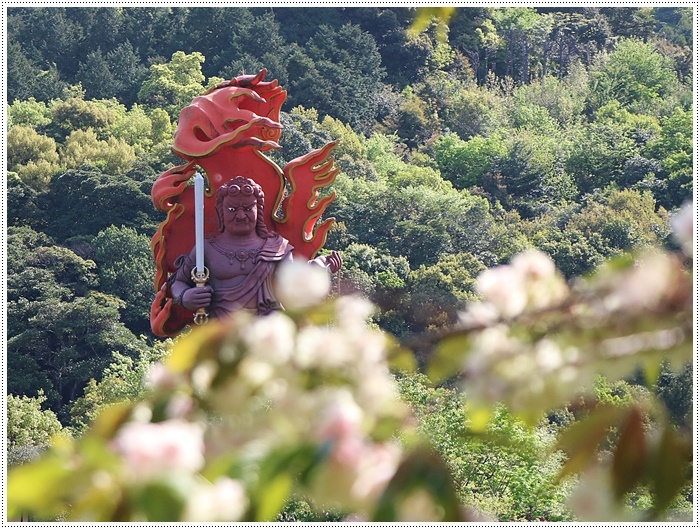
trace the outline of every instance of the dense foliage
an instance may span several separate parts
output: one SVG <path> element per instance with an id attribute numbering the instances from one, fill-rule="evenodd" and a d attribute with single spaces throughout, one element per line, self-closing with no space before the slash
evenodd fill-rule
<path id="1" fill-rule="evenodd" d="M 332 140 L 341 140 L 334 154 L 341 171 L 333 187 L 338 197 L 327 212 L 337 220 L 325 246 L 341 251 L 345 263 L 333 286 L 338 295 L 361 293 L 378 307 L 371 322 L 409 346 L 425 371 L 446 351 L 454 353 L 449 340 L 435 351 L 436 337 L 451 336 L 467 304 L 495 294 L 476 280 L 530 248 L 551 257 L 573 307 L 583 306 L 577 285 L 585 284 L 598 295 L 609 295 L 609 278 L 582 284 L 581 276 L 611 277 L 633 261 L 670 278 L 676 262 L 650 258 L 647 249 L 681 250 L 668 221 L 693 194 L 692 9 L 680 7 L 460 8 L 429 9 L 361 7 L 300 8 L 10 7 L 7 13 L 7 328 L 10 446 L 18 461 L 33 457 L 65 425 L 78 437 L 111 402 L 144 397 L 143 373 L 170 348 L 151 336 L 148 321 L 153 271 L 148 240 L 162 219 L 152 206 L 149 190 L 157 175 L 179 161 L 170 151 L 180 108 L 219 80 L 264 68 L 290 92 L 282 114 L 282 149 L 269 155 L 281 165 Z M 453 363 L 444 359 L 446 384 L 433 390 L 417 375 L 398 380 L 402 396 L 412 407 L 421 433 L 445 462 L 460 502 L 500 520 L 568 520 L 576 516 L 565 500 L 573 481 L 553 482 L 567 460 L 554 440 L 562 427 L 583 416 L 570 410 L 575 394 L 528 403 L 520 417 L 506 385 L 496 398 L 510 405 L 494 409 L 488 439 L 472 435 L 461 418 L 465 404 L 449 376 Z M 607 374 L 615 390 L 598 392 L 599 401 L 613 401 L 620 375 L 634 388 L 649 386 L 648 394 L 624 390 L 626 405 L 642 406 L 647 431 L 656 426 L 667 443 L 682 445 L 669 431 L 688 429 L 692 395 L 692 367 L 663 364 L 661 354 L 635 375 L 635 364 Z M 583 330 L 594 320 L 524 318 L 510 306 L 503 315 L 511 330 L 490 333 L 531 352 L 540 347 L 539 335 L 559 332 L 561 348 L 590 339 Z M 273 519 L 344 517 L 327 505 L 308 505 L 303 494 L 282 505 L 254 506 Z M 660 503 L 653 487 L 625 492 L 628 504 L 655 513 L 688 506 L 675 496 Z M 639 302 L 656 316 L 672 309 L 644 299 Z M 662 417 L 639 404 L 651 400 L 663 405 Z M 652 323 L 642 318 L 628 329 L 633 334 Z M 477 423 L 477 399 L 465 405 Z M 636 411 L 622 419 L 636 428 Z M 519 422 L 523 417 L 538 426 L 533 430 Z M 379 509 L 377 517 L 399 515 Z"/>

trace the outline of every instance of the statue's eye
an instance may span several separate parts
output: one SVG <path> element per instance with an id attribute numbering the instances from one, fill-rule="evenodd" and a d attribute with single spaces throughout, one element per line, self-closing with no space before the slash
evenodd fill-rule
<path id="1" fill-rule="evenodd" d="M 235 211 L 236 208 L 230 207 L 227 209 L 230 211 Z"/>
<path id="2" fill-rule="evenodd" d="M 253 206 L 249 206 L 245 208 L 245 211 L 249 211 L 247 212 L 253 211 Z"/>

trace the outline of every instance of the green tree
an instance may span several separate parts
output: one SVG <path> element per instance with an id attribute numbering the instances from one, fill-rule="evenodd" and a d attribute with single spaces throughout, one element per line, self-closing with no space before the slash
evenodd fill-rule
<path id="1" fill-rule="evenodd" d="M 56 142 L 51 138 L 37 133 L 33 128 L 26 126 L 19 125 L 11 128 L 7 136 L 7 147 L 8 151 L 7 155 L 8 169 L 15 170 L 21 165 L 25 165 L 31 161 L 37 161 L 44 160 L 48 162 L 56 164 L 58 161 L 58 154 L 56 151 Z"/>
<path id="2" fill-rule="evenodd" d="M 576 230 L 584 235 L 589 241 L 594 242 L 599 252 L 605 256 L 653 245 L 659 245 L 669 234 L 665 217 L 656 211 L 656 202 L 651 192 L 641 192 L 634 190 L 619 190 L 610 188 L 589 197 L 579 212 L 571 217 L 565 228 Z"/>
<path id="3" fill-rule="evenodd" d="M 386 74 L 381 65 L 381 57 L 372 36 L 362 31 L 358 26 L 347 24 L 338 29 L 323 25 L 309 41 L 305 48 L 305 52 L 312 60 L 317 71 L 323 74 L 317 78 L 305 77 L 301 79 L 296 79 L 290 75 L 290 91 L 305 95 L 302 104 L 308 107 L 314 107 L 323 115 L 330 115 L 350 124 L 353 128 L 362 132 L 369 132 L 378 110 L 378 96 L 382 89 L 381 82 Z"/>
<path id="4" fill-rule="evenodd" d="M 433 265 L 421 265 L 411 272 L 408 283 L 410 298 L 405 307 L 406 312 L 405 317 L 412 325 L 414 330 L 446 328 L 456 322 L 458 311 L 463 310 L 469 300 L 474 302 L 477 298 L 473 288 L 476 276 L 486 267 L 472 255 L 468 253 L 442 254 L 439 260 Z"/>
<path id="5" fill-rule="evenodd" d="M 111 226 L 99 232 L 93 242 L 95 257 L 101 290 L 118 297 L 126 303 L 120 311 L 126 326 L 136 334 L 147 333 L 149 329 L 149 320 L 150 306 L 155 294 L 153 287 L 153 278 L 155 271 L 150 245 L 150 239 L 145 235 L 141 235 L 133 228 Z"/>
<path id="6" fill-rule="evenodd" d="M 584 234 L 578 228 L 568 227 L 562 231 L 557 225 L 553 224 L 544 229 L 539 230 L 533 238 L 533 244 L 539 249 L 550 255 L 558 267 L 567 278 L 579 277 L 590 272 L 603 262 L 604 256 L 601 252 L 607 251 L 601 235 L 593 233 Z"/>
<path id="7" fill-rule="evenodd" d="M 18 125 L 11 128 L 7 135 L 7 155 L 8 169 L 16 172 L 22 181 L 36 190 L 44 190 L 55 173 L 60 172 L 59 156 L 56 150 L 56 143 L 52 138 L 39 134 L 32 128 L 26 126 Z"/>
<path id="8" fill-rule="evenodd" d="M 31 304 L 17 303 L 9 313 L 14 317 L 24 317 L 28 322 L 26 328 L 8 339 L 8 352 L 13 357 L 8 366 L 10 391 L 23 394 L 37 389 L 21 385 L 18 369 L 25 359 L 32 360 L 51 385 L 45 391 L 54 393 L 57 398 L 50 404 L 62 420 L 67 420 L 70 403 L 80 396 L 87 381 L 106 366 L 110 354 L 116 350 L 134 357 L 145 348 L 145 343 L 141 342 L 120 323 L 118 310 L 122 304 L 117 298 L 94 292 L 68 301 L 54 299 Z"/>
<path id="9" fill-rule="evenodd" d="M 658 197 L 663 205 L 668 208 L 680 206 L 686 200 L 692 198 L 693 186 L 693 118 L 691 110 L 685 111 L 677 107 L 672 114 L 663 120 L 660 135 L 646 146 L 645 153 L 661 161 L 661 177 L 666 191 Z"/>
<path id="10" fill-rule="evenodd" d="M 99 99 L 115 97 L 127 105 L 132 105 L 136 101 L 138 90 L 148 73 L 148 69 L 143 63 L 129 40 L 122 41 L 117 44 L 115 38 L 108 42 L 103 39 L 88 51 L 85 61 L 81 61 L 76 77 L 85 89 L 88 97 Z M 124 37 L 121 31 L 123 27 L 123 18 L 115 23 L 105 22 L 113 32 L 117 27 L 120 32 L 119 41 Z M 95 29 L 96 33 L 104 37 L 105 31 Z M 87 11 L 92 14 L 100 11 L 93 8 Z M 96 37 L 91 32 L 88 37 Z M 96 20 L 89 25 L 94 27 Z"/>
<path id="11" fill-rule="evenodd" d="M 496 166 L 503 178 L 506 191 L 510 196 L 507 201 L 519 211 L 522 216 L 528 218 L 538 215 L 565 201 L 570 200 L 577 195 L 577 189 L 564 163 L 564 159 L 568 142 L 559 137 L 526 129 L 522 129 L 508 139 L 506 154 L 498 159 Z"/>
<path id="12" fill-rule="evenodd" d="M 588 72 L 581 63 L 575 63 L 567 76 L 561 79 L 548 75 L 527 85 L 521 85 L 515 90 L 513 98 L 516 107 L 536 106 L 547 110 L 548 114 L 563 126 L 573 124 L 580 120 L 585 109 L 589 89 Z"/>
<path id="13" fill-rule="evenodd" d="M 7 50 L 7 98 L 8 102 L 27 99 L 31 97 L 37 97 L 35 90 L 40 70 L 36 65 L 29 57 L 19 42 L 8 39 Z"/>
<path id="14" fill-rule="evenodd" d="M 47 400 L 41 390 L 36 397 L 20 396 L 9 394 L 6 402 L 7 454 L 9 466 L 26 462 L 31 459 L 42 449 L 49 445 L 52 438 L 62 431 L 62 425 L 54 413 L 50 410 L 42 410 L 41 405 Z"/>
<path id="15" fill-rule="evenodd" d="M 99 47 L 87 55 L 85 62 L 81 62 L 77 77 L 83 87 L 85 88 L 86 94 L 89 98 L 99 99 L 108 98 L 114 94 L 113 87 L 116 81 L 115 77 L 111 71 L 109 62 Z"/>
<path id="16" fill-rule="evenodd" d="M 8 106 L 8 115 L 10 126 L 21 125 L 33 128 L 35 130 L 40 130 L 51 122 L 51 113 L 49 108 L 44 101 L 37 101 L 34 97 L 30 97 L 26 100 L 16 100 Z"/>
<path id="17" fill-rule="evenodd" d="M 410 18 L 404 10 L 393 8 L 369 7 L 352 11 L 357 14 L 355 20 L 364 30 L 369 32 L 374 36 L 378 50 L 382 57 L 382 62 L 393 85 L 402 88 L 423 79 L 429 71 L 429 65 L 433 52 L 433 46 L 426 34 L 411 35 L 406 31 Z"/>
<path id="18" fill-rule="evenodd" d="M 655 392 L 665 404 L 674 423 L 680 426 L 689 426 L 692 414 L 693 394 L 693 366 L 689 363 L 680 371 L 670 369 L 669 365 L 664 363 L 655 385 Z"/>
<path id="19" fill-rule="evenodd" d="M 45 392 L 49 406 L 65 420 L 68 404 L 78 396 L 91 376 L 105 368 L 105 363 L 112 351 L 121 351 L 124 355 L 135 356 L 145 345 L 124 327 L 119 318 L 119 308 L 124 304 L 118 298 L 91 290 L 97 285 L 93 262 L 80 257 L 68 249 L 53 245 L 53 241 L 44 234 L 23 227 L 8 229 L 8 309 L 8 391 L 17 395 L 36 395 L 39 388 Z"/>
<path id="20" fill-rule="evenodd" d="M 288 60 L 291 49 L 279 30 L 281 25 L 273 12 L 267 11 L 258 15 L 254 14 L 248 9 L 237 9 L 235 13 L 224 13 L 229 9 L 223 8 L 218 21 L 212 21 L 214 27 L 219 27 L 235 16 L 235 21 L 229 22 L 228 27 L 222 27 L 219 34 L 214 33 L 210 27 L 206 29 L 208 34 L 201 37 L 210 42 L 213 36 L 227 35 L 226 43 L 207 46 L 212 48 L 211 71 L 222 77 L 229 79 L 244 72 L 256 73 L 264 67 L 268 72 L 268 79 L 277 79 L 284 87 L 290 80 L 287 68 Z M 216 16 L 214 12 L 206 17 Z"/>
<path id="21" fill-rule="evenodd" d="M 507 154 L 507 149 L 501 134 L 493 134 L 487 137 L 479 135 L 473 136 L 467 141 L 461 140 L 455 132 L 441 136 L 432 146 L 434 156 L 442 176 L 448 179 L 459 189 L 483 185 L 483 178 L 484 174 L 494 169 L 497 160 Z"/>
<path id="22" fill-rule="evenodd" d="M 112 75 L 114 79 L 114 83 L 110 97 L 115 97 L 125 105 L 129 106 L 136 102 L 139 89 L 146 78 L 149 71 L 147 67 L 142 63 L 137 51 L 128 39 L 117 46 L 117 47 L 106 54 L 106 58 Z"/>
<path id="23" fill-rule="evenodd" d="M 70 169 L 78 168 L 84 164 L 95 166 L 111 174 L 117 174 L 129 170 L 136 159 L 136 155 L 133 147 L 123 140 L 111 136 L 107 141 L 99 140 L 94 130 L 90 128 L 86 130 L 75 130 L 67 137 L 61 153 L 61 159 L 63 164 Z"/>
<path id="24" fill-rule="evenodd" d="M 653 114 L 661 99 L 672 92 L 678 82 L 671 61 L 657 52 L 651 43 L 647 43 L 635 38 L 620 40 L 612 53 L 600 56 L 591 73 L 591 103 L 594 110 L 612 100 L 617 100 L 632 111 L 641 111 Z"/>
<path id="25" fill-rule="evenodd" d="M 167 111 L 172 120 L 176 120 L 181 109 L 188 104 L 195 97 L 203 93 L 205 77 L 202 72 L 202 68 L 205 58 L 201 53 L 195 52 L 188 54 L 182 51 L 176 51 L 169 62 L 161 64 L 153 64 L 150 68 L 149 75 L 143 83 L 138 93 L 138 101 L 151 108 L 162 108 Z"/>
<path id="26" fill-rule="evenodd" d="M 572 485 L 568 482 L 556 487 L 555 478 L 562 465 L 561 453 L 549 454 L 548 448 L 554 445 L 554 436 L 544 425 L 534 429 L 528 428 L 500 407 L 494 415 L 483 436 L 470 435 L 470 423 L 464 418 L 465 403 L 462 396 L 454 389 L 432 387 L 428 379 L 421 375 L 398 378 L 401 395 L 410 405 L 417 418 L 419 431 L 426 435 L 432 447 L 446 461 L 463 502 L 480 512 L 500 520 L 543 521 L 569 521 L 572 516 L 565 504 L 567 492 Z"/>
<path id="27" fill-rule="evenodd" d="M 167 355 L 171 345 L 170 341 L 156 343 L 153 347 L 141 352 L 139 356 L 135 359 L 116 352 L 112 354 L 112 361 L 104 370 L 98 383 L 95 378 L 91 378 L 85 388 L 83 396 L 75 400 L 70 410 L 71 420 L 71 429 L 78 433 L 84 432 L 93 420 L 106 408 L 113 404 L 123 402 L 129 402 L 143 397 L 148 390 L 145 386 L 147 372 L 154 362 L 161 360 Z"/>
<path id="28" fill-rule="evenodd" d="M 112 225 L 133 228 L 143 234 L 151 234 L 155 231 L 158 219 L 150 198 L 150 182 L 146 185 L 125 175 L 108 175 L 96 169 L 83 168 L 76 170 L 69 170 L 53 180 L 47 192 L 42 198 L 42 210 L 51 212 L 51 221 L 46 226 L 45 231 L 61 242 L 72 237 L 97 235 L 101 231 Z M 72 204 L 68 209 L 64 204 Z"/>
<path id="29" fill-rule="evenodd" d="M 7 171 L 7 220 L 8 226 L 27 226 L 36 229 L 40 228 L 45 221 L 39 207 L 39 195 L 36 190 L 23 181 L 17 173 Z"/>
<path id="30" fill-rule="evenodd" d="M 484 88 L 472 87 L 458 88 L 450 95 L 448 100 L 440 114 L 446 126 L 453 132 L 459 135 L 461 139 L 466 140 L 478 134 L 487 136 L 499 126 L 505 119 L 503 110 L 505 101 L 495 92 Z"/>
<path id="31" fill-rule="evenodd" d="M 605 187 L 610 183 L 623 180 L 625 163 L 639 151 L 635 141 L 632 137 L 630 128 L 607 120 L 596 121 L 574 131 L 571 139 L 571 148 L 568 154 L 565 164 L 567 172 L 572 176 L 580 192 L 585 193 Z"/>
<path id="32" fill-rule="evenodd" d="M 550 15 L 538 13 L 536 9 L 529 7 L 519 7 L 515 8 L 499 8 L 491 10 L 491 17 L 501 39 L 503 53 L 505 61 L 503 74 L 526 84 L 530 82 L 532 74 L 531 69 L 531 61 L 539 47 L 552 27 L 552 20 Z"/>
<path id="33" fill-rule="evenodd" d="M 346 294 L 360 292 L 378 306 L 380 310 L 373 316 L 379 326 L 399 336 L 405 335 L 408 330 L 405 319 L 402 315 L 403 308 L 407 300 L 407 282 L 410 272 L 410 267 L 406 258 L 402 256 L 396 257 L 367 244 L 352 243 L 342 250 L 344 263 L 339 286 L 340 292 Z"/>
<path id="34" fill-rule="evenodd" d="M 655 19 L 661 27 L 660 34 L 666 39 L 677 44 L 684 46 L 692 46 L 693 42 L 692 15 L 692 10 L 686 7 L 654 7 L 653 10 Z"/>
<path id="35" fill-rule="evenodd" d="M 341 157 L 346 155 L 358 159 L 366 158 L 366 151 L 364 143 L 364 137 L 353 130 L 351 126 L 331 116 L 325 116 L 319 125 L 323 130 L 327 131 L 333 140 L 339 141 L 338 145 L 333 151 L 336 158 Z"/>
<path id="36" fill-rule="evenodd" d="M 382 242 L 380 247 L 386 247 L 393 255 L 405 255 L 414 268 L 422 264 L 432 264 L 437 262 L 442 253 L 471 252 L 483 261 L 490 262 L 491 229 L 492 219 L 487 201 L 470 195 L 467 191 L 447 191 L 426 186 L 409 186 L 397 189 L 391 189 L 377 209 L 376 222 L 383 224 L 388 236 Z"/>
<path id="37" fill-rule="evenodd" d="M 398 111 L 394 117 L 390 118 L 384 127 L 395 132 L 406 144 L 410 148 L 415 148 L 425 142 L 435 131 L 438 125 L 436 117 L 431 110 L 428 102 L 415 92 L 411 86 L 407 86 L 401 93 L 401 99 Z"/>
<path id="38" fill-rule="evenodd" d="M 157 136 L 154 132 L 153 122 L 144 109 L 139 104 L 134 104 L 131 109 L 118 115 L 115 124 L 109 129 L 116 139 L 124 140 L 127 144 L 133 147 L 139 153 L 144 153 L 150 150 Z"/>

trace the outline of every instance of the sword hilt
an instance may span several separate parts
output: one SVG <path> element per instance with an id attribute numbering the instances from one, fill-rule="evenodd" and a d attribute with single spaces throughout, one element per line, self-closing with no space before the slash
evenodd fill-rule
<path id="1" fill-rule="evenodd" d="M 207 267 L 204 267 L 203 272 L 197 272 L 197 268 L 195 266 L 191 272 L 191 278 L 197 288 L 204 287 L 209 279 L 209 271 Z M 194 321 L 195 325 L 202 325 L 207 323 L 208 319 L 208 314 L 205 308 L 200 308 L 195 312 Z"/>

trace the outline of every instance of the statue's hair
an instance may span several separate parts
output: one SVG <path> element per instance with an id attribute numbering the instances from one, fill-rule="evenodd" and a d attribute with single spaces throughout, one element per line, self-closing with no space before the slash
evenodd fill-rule
<path id="1" fill-rule="evenodd" d="M 217 190 L 216 199 L 216 209 L 218 220 L 218 227 L 220 232 L 224 232 L 224 225 L 223 202 L 226 196 L 255 196 L 257 204 L 257 214 L 256 233 L 262 238 L 269 238 L 274 236 L 275 234 L 269 231 L 264 220 L 264 193 L 262 187 L 253 180 L 242 176 L 237 176 L 224 184 Z"/>

